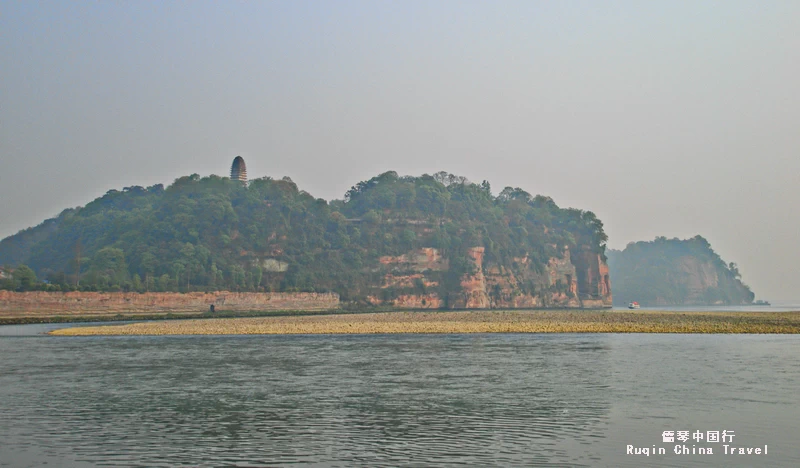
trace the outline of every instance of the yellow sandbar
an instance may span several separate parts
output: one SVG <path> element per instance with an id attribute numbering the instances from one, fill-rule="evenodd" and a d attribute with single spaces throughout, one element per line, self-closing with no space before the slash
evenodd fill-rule
<path id="1" fill-rule="evenodd" d="M 176 320 L 71 328 L 56 330 L 49 334 L 63 336 L 115 335 L 181 335 L 318 334 L 477 333 L 769 333 L 792 334 L 800 333 L 800 312 L 710 312 L 549 310 L 494 310 L 486 311 L 404 312 L 212 319 Z"/>

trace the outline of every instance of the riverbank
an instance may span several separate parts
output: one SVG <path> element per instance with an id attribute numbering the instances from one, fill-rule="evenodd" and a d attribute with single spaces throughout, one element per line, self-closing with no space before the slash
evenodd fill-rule
<path id="1" fill-rule="evenodd" d="M 65 315 L 22 315 L 7 317 L 0 316 L 0 326 L 7 325 L 18 325 L 58 323 L 119 322 L 146 321 L 163 321 L 195 319 L 200 320 L 226 318 L 237 318 L 260 317 L 313 315 L 341 313 L 339 309 L 334 310 L 315 311 L 301 310 L 286 310 L 246 311 L 230 310 L 213 312 L 182 312 L 142 313 L 128 312 L 111 315 L 104 313 L 96 313 L 90 314 L 78 312 Z"/>
<path id="2" fill-rule="evenodd" d="M 70 328 L 53 331 L 51 335 L 68 336 L 113 335 L 193 335 L 304 334 L 376 334 L 421 333 L 445 334 L 458 333 L 763 333 L 800 334 L 800 312 L 702 312 L 554 310 L 516 311 L 418 312 L 401 312 L 240 318 L 164 321 L 92 327 Z"/>

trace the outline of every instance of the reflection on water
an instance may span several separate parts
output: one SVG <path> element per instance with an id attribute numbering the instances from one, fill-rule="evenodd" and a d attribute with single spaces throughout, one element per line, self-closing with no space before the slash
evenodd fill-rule
<path id="1" fill-rule="evenodd" d="M 704 430 L 726 424 L 749 443 L 770 443 L 770 456 L 754 464 L 800 464 L 789 431 L 798 415 L 794 390 L 800 380 L 795 360 L 800 343 L 796 337 L 648 335 L 407 335 L 403 336 L 106 337 L 76 338 L 38 337 L 1 337 L 0 347 L 0 466 L 192 465 L 443 466 L 462 464 L 485 466 L 635 466 L 660 464 L 666 466 L 730 464 L 725 456 L 636 459 L 625 455 L 626 443 L 659 444 L 661 431 L 672 427 Z"/>

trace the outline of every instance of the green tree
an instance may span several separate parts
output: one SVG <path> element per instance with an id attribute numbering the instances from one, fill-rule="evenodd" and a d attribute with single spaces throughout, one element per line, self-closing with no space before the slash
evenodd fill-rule
<path id="1" fill-rule="evenodd" d="M 12 277 L 18 289 L 22 291 L 30 291 L 35 290 L 38 282 L 36 274 L 31 268 L 23 264 L 18 266 L 13 272 L 13 276 Z"/>
<path id="2" fill-rule="evenodd" d="M 123 284 L 127 279 L 128 275 L 128 271 L 124 253 L 122 249 L 111 247 L 104 247 L 96 252 L 92 259 L 90 269 L 90 274 L 95 283 L 102 282 L 104 286 L 119 285 Z"/>

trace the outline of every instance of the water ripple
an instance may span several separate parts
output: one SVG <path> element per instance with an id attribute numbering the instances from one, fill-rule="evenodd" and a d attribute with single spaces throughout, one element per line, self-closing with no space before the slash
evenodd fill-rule
<path id="1" fill-rule="evenodd" d="M 627 462 L 611 428 L 630 402 L 637 414 L 627 414 L 618 425 L 638 432 L 674 417 L 657 408 L 649 408 L 635 392 L 659 396 L 675 388 L 677 401 L 663 400 L 673 408 L 689 394 L 703 402 L 707 395 L 687 390 L 684 379 L 646 379 L 647 371 L 637 366 L 645 354 L 637 341 L 623 347 L 611 336 L 564 335 L 557 338 L 533 335 L 481 336 L 329 337 L 149 337 L 0 339 L 0 466 L 37 466 L 45 463 L 57 466 L 445 466 L 572 466 L 623 465 Z M 741 382 L 741 395 L 731 396 L 739 404 L 775 405 L 790 400 L 792 394 L 782 390 L 762 391 L 764 355 L 736 354 L 737 367 L 757 360 L 762 366 Z M 778 366 L 784 377 L 798 381 L 797 367 Z M 720 374 L 699 374 L 692 377 L 706 382 Z M 620 349 L 636 349 L 639 355 L 620 353 Z"/>

